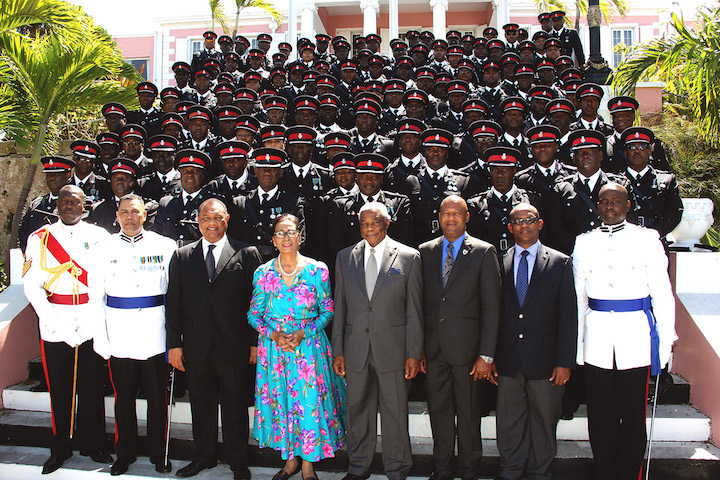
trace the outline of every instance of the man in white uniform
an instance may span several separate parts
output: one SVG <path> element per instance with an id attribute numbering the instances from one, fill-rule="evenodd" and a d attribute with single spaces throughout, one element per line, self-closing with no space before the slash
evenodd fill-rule
<path id="1" fill-rule="evenodd" d="M 675 331 L 675 303 L 667 271 L 668 261 L 657 231 L 628 223 L 625 218 L 630 208 L 627 189 L 619 184 L 610 182 L 600 189 L 598 205 L 603 225 L 577 237 L 573 257 L 573 266 L 578 305 L 578 336 L 577 363 L 586 365 L 589 435 L 596 466 L 595 479 L 638 479 L 642 466 L 646 440 L 646 402 L 649 375 L 657 375 L 669 360 L 673 343 L 677 338 Z"/>
<path id="2" fill-rule="evenodd" d="M 168 265 L 176 247 L 173 240 L 143 229 L 147 214 L 142 198 L 134 194 L 127 194 L 120 199 L 117 214 L 121 232 L 113 235 L 101 244 L 96 263 L 98 267 L 92 278 L 92 297 L 105 304 L 105 336 L 98 335 L 95 348 L 104 358 L 109 359 L 110 375 L 115 393 L 115 415 L 116 423 L 115 448 L 118 459 L 111 468 L 111 475 L 120 475 L 127 472 L 128 468 L 136 459 L 137 429 L 136 394 L 141 384 L 147 401 L 147 426 L 149 459 L 159 473 L 167 470 L 164 460 L 164 438 L 167 416 L 165 392 L 168 367 L 165 358 L 166 343 L 164 298 L 168 283 Z"/>
<path id="3" fill-rule="evenodd" d="M 42 357 L 51 404 L 52 425 L 51 456 L 44 464 L 42 474 L 51 473 L 62 467 L 64 461 L 71 457 L 73 440 L 80 448 L 80 454 L 100 463 L 112 463 L 112 458 L 103 448 L 105 429 L 104 407 L 99 378 L 100 359 L 93 350 L 93 338 L 99 329 L 102 312 L 101 306 L 89 300 L 88 275 L 96 268 L 92 263 L 92 255 L 98 244 L 109 235 L 104 229 L 81 221 L 85 204 L 85 195 L 79 187 L 67 185 L 59 190 L 57 202 L 59 220 L 52 224 L 44 226 L 30 234 L 27 241 L 24 286 L 25 294 L 38 315 Z M 76 403 L 72 400 L 76 391 L 78 396 L 77 415 L 71 420 Z M 46 156 L 43 162 L 52 165 L 55 160 Z"/>

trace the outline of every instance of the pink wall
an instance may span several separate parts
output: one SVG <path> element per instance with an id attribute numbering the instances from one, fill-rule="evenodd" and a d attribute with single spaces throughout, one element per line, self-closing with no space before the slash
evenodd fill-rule
<path id="1" fill-rule="evenodd" d="M 126 60 L 147 58 L 148 62 L 146 76 L 151 82 L 153 78 L 154 58 L 154 45 L 155 39 L 153 35 L 148 36 L 130 37 L 122 37 L 114 39 L 122 52 L 124 57 Z"/>
<path id="2" fill-rule="evenodd" d="M 676 296 L 676 331 L 679 338 L 674 347 L 672 372 L 681 376 L 691 383 L 690 401 L 693 406 L 711 418 L 711 442 L 720 447 L 720 429 L 715 429 L 720 422 L 720 378 L 717 374 L 720 370 L 720 359 L 681 302 Z M 676 258 L 675 254 L 670 255 L 670 276 L 674 288 Z"/>
<path id="3" fill-rule="evenodd" d="M 638 101 L 640 105 L 640 114 L 662 113 L 663 109 L 662 98 L 662 86 L 646 86 L 648 87 L 638 86 L 635 93 L 635 97 Z"/>
<path id="4" fill-rule="evenodd" d="M 26 362 L 40 355 L 38 324 L 38 319 L 32 307 L 29 305 L 0 332 L 0 371 L 0 391 L 25 380 L 28 374 Z M 0 408 L 2 408 L 2 398 L 0 394 Z"/>

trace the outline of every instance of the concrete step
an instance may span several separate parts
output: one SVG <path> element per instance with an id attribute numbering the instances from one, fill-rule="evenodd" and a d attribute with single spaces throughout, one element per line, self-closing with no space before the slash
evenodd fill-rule
<path id="1" fill-rule="evenodd" d="M 654 439 L 658 441 L 697 442 L 706 442 L 710 437 L 710 419 L 691 406 L 687 405 L 658 405 L 655 422 Z M 37 384 L 33 382 L 26 382 L 3 390 L 3 403 L 6 409 L 23 411 L 50 412 L 49 393 L 32 391 Z M 558 422 L 557 436 L 558 440 L 581 441 L 588 441 L 587 414 L 585 406 L 581 406 L 573 420 Z M 432 435 L 426 402 L 410 402 L 409 410 L 410 412 L 409 427 L 411 437 L 430 439 Z M 180 399 L 173 408 L 172 423 L 191 425 L 191 415 L 189 402 L 187 396 Z M 496 439 L 494 411 L 483 419 L 481 426 L 483 439 Z M 111 418 L 114 414 L 114 398 L 108 395 L 105 399 L 105 414 Z M 137 399 L 138 418 L 145 421 L 146 405 L 145 399 Z M 249 408 L 249 413 L 252 426 L 253 409 Z M 648 432 L 650 427 L 650 419 L 647 420 Z M 378 432 L 381 433 L 380 424 L 378 420 Z"/>

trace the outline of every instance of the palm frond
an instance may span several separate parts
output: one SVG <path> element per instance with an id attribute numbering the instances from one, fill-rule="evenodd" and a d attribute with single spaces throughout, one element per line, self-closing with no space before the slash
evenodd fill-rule
<path id="1" fill-rule="evenodd" d="M 57 0 L 0 0 L 0 34 L 18 34 L 18 30 L 41 24 L 44 30 L 68 36 L 76 39 L 83 35 L 84 23 L 78 18 L 81 9 L 63 1 Z"/>

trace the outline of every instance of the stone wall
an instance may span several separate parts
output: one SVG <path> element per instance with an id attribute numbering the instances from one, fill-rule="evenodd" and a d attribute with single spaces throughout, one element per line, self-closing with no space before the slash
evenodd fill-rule
<path id="1" fill-rule="evenodd" d="M 10 245 L 10 233 L 13 217 L 16 213 L 17 201 L 25 179 L 25 173 L 29 164 L 30 152 L 22 151 L 12 142 L 0 142 L 0 261 L 7 262 Z M 37 167 L 32 189 L 31 189 L 26 206 L 36 197 L 47 193 L 48 189 L 45 185 L 42 167 Z M 60 155 L 70 155 L 69 145 L 62 144 Z"/>

